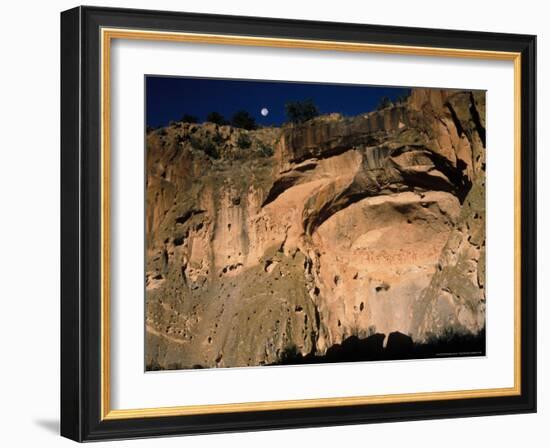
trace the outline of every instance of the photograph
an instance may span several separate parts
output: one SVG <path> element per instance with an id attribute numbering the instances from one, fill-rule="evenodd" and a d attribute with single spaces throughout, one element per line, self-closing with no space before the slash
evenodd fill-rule
<path id="1" fill-rule="evenodd" d="M 145 75 L 145 180 L 144 203 L 145 371 L 247 367 L 485 356 L 486 300 L 485 286 L 486 200 L 486 92 L 482 90 L 447 89 L 409 86 L 391 86 Z"/>

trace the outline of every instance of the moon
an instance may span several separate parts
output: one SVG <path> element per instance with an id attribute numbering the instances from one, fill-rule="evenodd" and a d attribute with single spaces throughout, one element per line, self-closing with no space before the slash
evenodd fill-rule
<path id="1" fill-rule="evenodd" d="M 265 117 L 266 116 L 269 114 L 269 110 L 265 107 L 263 107 L 260 112 L 261 112 L 261 115 Z"/>

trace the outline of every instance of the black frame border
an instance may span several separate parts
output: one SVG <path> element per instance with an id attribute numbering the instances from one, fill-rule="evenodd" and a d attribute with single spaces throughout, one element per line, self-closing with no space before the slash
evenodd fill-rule
<path id="1" fill-rule="evenodd" d="M 157 436 L 306 427 L 536 412 L 536 79 L 536 36 L 525 35 L 294 20 L 94 7 L 78 7 L 61 13 L 61 435 L 77 441 L 151 437 Z M 100 142 L 101 74 L 101 52 L 100 31 L 102 27 L 317 40 L 513 52 L 521 53 L 521 368 L 521 395 L 496 397 L 331 407 L 112 420 L 101 420 L 101 319 L 101 146 Z"/>

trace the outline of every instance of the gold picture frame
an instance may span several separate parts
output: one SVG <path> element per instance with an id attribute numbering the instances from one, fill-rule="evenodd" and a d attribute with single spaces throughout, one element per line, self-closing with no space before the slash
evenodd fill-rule
<path id="1" fill-rule="evenodd" d="M 502 37 L 501 48 L 490 48 L 493 44 L 489 36 L 463 35 L 459 32 L 447 32 L 444 37 L 432 35 L 429 29 L 418 31 L 427 41 L 431 37 L 434 45 L 406 44 L 407 37 L 384 43 L 368 40 L 373 36 L 384 36 L 384 30 L 370 30 L 365 26 L 365 42 L 297 37 L 278 37 L 274 31 L 269 36 L 253 35 L 245 28 L 254 26 L 254 20 L 235 18 L 234 24 L 242 23 L 243 35 L 227 33 L 214 17 L 210 24 L 211 32 L 200 32 L 194 29 L 195 15 L 147 12 L 145 22 L 135 21 L 129 11 L 82 7 L 62 13 L 64 32 L 74 40 L 65 57 L 66 77 L 74 76 L 74 67 L 87 61 L 80 52 L 84 51 L 77 43 L 83 39 L 93 40 L 99 53 L 92 57 L 98 68 L 99 80 L 97 95 L 100 117 L 98 131 L 98 194 L 99 243 L 97 269 L 100 276 L 98 288 L 99 321 L 96 326 L 99 337 L 97 366 L 99 370 L 96 385 L 99 389 L 98 403 L 87 408 L 85 419 L 77 421 L 63 414 L 62 433 L 74 439 L 87 440 L 98 438 L 132 437 L 133 432 L 127 429 L 128 422 L 145 419 L 150 422 L 145 434 L 164 434 L 155 421 L 165 418 L 182 419 L 191 417 L 234 414 L 234 418 L 243 413 L 260 413 L 270 411 L 291 411 L 326 408 L 328 412 L 338 413 L 338 408 L 361 407 L 405 403 L 417 404 L 441 402 L 441 406 L 452 407 L 452 401 L 478 399 L 507 399 L 509 403 L 533 403 L 532 388 L 525 389 L 526 380 L 532 382 L 532 350 L 526 353 L 525 322 L 533 322 L 531 307 L 527 316 L 525 301 L 532 298 L 525 297 L 525 258 L 533 259 L 532 244 L 525 244 L 524 216 L 532 213 L 533 203 L 526 202 L 525 187 L 530 180 L 525 178 L 525 171 L 533 169 L 533 161 L 525 159 L 525 153 L 534 151 L 534 144 L 523 133 L 532 123 L 531 102 L 526 92 L 532 87 L 532 37 L 509 35 Z M 111 210 L 110 194 L 111 174 L 111 45 L 116 39 L 192 43 L 252 47 L 267 47 L 362 53 L 371 53 L 509 61 L 514 63 L 514 148 L 515 168 L 514 181 L 514 285 L 514 387 L 452 391 L 274 401 L 129 409 L 112 409 L 111 404 L 110 284 Z M 64 393 L 85 409 L 90 398 L 73 396 L 76 387 L 74 378 Z M 64 370 L 81 362 L 72 355 L 83 348 L 70 345 L 64 363 Z M 301 25 L 290 21 L 268 22 L 283 35 L 293 26 L 297 31 Z M 475 36 L 478 48 L 454 47 L 449 43 L 470 42 Z M 158 24 L 166 21 L 166 28 L 145 29 L 144 22 Z M 180 19 L 182 31 L 174 31 L 168 23 Z M 200 432 L 204 426 L 197 424 L 193 429 L 174 432 L 183 433 Z M 339 24 L 319 24 L 318 29 L 338 29 Z M 80 249 L 72 241 L 67 243 L 66 253 Z M 71 91 L 66 93 L 80 98 L 82 93 L 71 84 Z M 96 427 L 87 426 L 87 435 L 83 430 L 85 420 L 96 421 Z M 67 128 L 86 124 L 84 118 L 79 123 L 67 122 Z M 61 151 L 73 151 L 74 146 L 66 144 Z M 239 426 L 238 420 L 233 427 L 246 429 L 250 426 Z M 87 29 L 77 25 L 84 22 L 89 24 Z M 111 424 L 114 429 L 97 429 Z M 529 279 L 535 274 L 529 265 Z M 340 26 L 341 33 L 346 34 L 346 26 Z M 64 325 L 73 325 L 64 317 Z M 66 210 L 67 217 L 76 211 Z M 207 23 L 209 16 L 200 16 Z M 474 410 L 463 414 L 476 415 Z M 292 425 L 281 423 L 281 428 Z M 75 40 L 75 31 L 81 40 Z M 83 331 L 80 325 L 75 331 Z M 65 301 L 76 299 L 64 297 Z M 535 224 L 529 221 L 530 228 Z"/>

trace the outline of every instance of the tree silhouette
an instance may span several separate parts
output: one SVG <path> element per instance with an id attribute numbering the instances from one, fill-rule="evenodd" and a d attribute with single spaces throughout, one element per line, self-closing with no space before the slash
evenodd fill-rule
<path id="1" fill-rule="evenodd" d="M 303 101 L 293 101 L 289 102 L 285 105 L 286 113 L 288 120 L 292 123 L 302 123 L 312 119 L 319 115 L 319 111 L 317 107 L 310 98 Z"/>
<path id="2" fill-rule="evenodd" d="M 228 124 L 223 115 L 215 111 L 210 113 L 207 116 L 207 121 L 216 124 L 220 125 L 224 125 Z"/>
<path id="3" fill-rule="evenodd" d="M 232 126 L 248 130 L 253 130 L 257 128 L 257 125 L 255 119 L 248 112 L 244 110 L 240 110 L 235 113 L 232 118 L 231 122 Z"/>

